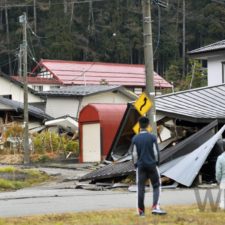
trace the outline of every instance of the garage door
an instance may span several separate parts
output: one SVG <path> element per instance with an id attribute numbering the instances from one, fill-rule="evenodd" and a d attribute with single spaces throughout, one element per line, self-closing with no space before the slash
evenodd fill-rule
<path id="1" fill-rule="evenodd" d="M 94 123 L 96 124 L 84 124 L 83 127 L 83 138 L 82 142 L 83 148 L 83 162 L 100 162 L 101 160 L 101 147 L 100 128 L 100 124 L 98 123 Z"/>

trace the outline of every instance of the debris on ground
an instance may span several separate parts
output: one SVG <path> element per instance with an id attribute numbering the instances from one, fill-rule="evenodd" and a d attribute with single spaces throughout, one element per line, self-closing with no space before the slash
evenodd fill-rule
<path id="1" fill-rule="evenodd" d="M 194 128 L 195 132 L 185 138 L 180 136 L 182 132 L 179 132 L 179 142 L 177 137 L 177 143 L 173 145 L 166 144 L 167 147 L 161 149 L 160 154 L 161 161 L 159 169 L 160 170 L 163 187 L 171 189 L 181 186 L 191 187 L 193 185 L 199 185 L 202 183 L 215 183 L 215 178 L 214 171 L 209 171 L 209 168 L 212 168 L 215 163 L 217 157 L 222 151 L 223 145 L 222 147 L 218 144 L 222 139 L 225 128 L 224 125 L 217 133 L 218 121 L 215 120 L 207 125 L 202 127 L 199 129 Z M 116 147 L 114 142 L 114 148 L 112 147 L 107 158 L 105 165 L 79 178 L 79 181 L 89 182 L 94 190 L 93 184 L 97 187 L 97 182 L 109 182 L 113 183 L 118 182 L 123 183 L 129 175 L 135 175 L 135 169 L 132 162 L 129 148 L 127 148 L 127 152 L 124 154 L 124 149 L 120 152 L 120 147 Z M 131 186 L 135 184 L 135 180 L 134 178 L 128 186 Z M 120 136 L 124 138 L 123 132 L 120 132 Z M 107 187 L 112 189 L 112 184 Z M 121 142 L 117 140 L 117 145 Z M 202 179 L 198 179 L 200 175 Z M 167 143 L 169 143 L 167 139 Z"/>

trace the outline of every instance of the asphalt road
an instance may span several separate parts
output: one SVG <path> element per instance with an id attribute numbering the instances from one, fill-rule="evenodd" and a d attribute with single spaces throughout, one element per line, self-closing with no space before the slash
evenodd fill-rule
<path id="1" fill-rule="evenodd" d="M 135 208 L 136 204 L 136 193 L 125 191 L 92 191 L 72 189 L 61 189 L 57 190 L 45 189 L 40 190 L 38 189 L 24 189 L 16 192 L 0 193 L 0 217 L 19 216 L 39 214 L 59 213 L 70 212 L 90 211 L 97 210 L 104 210 L 124 208 Z M 192 204 L 196 203 L 195 195 L 193 190 L 185 189 L 180 190 L 163 190 L 161 197 L 161 205 L 188 204 Z M 148 192 L 146 195 L 146 206 L 150 207 L 152 199 L 152 193 Z M 213 190 L 214 195 L 217 195 L 217 190 Z M 202 195 L 205 191 L 201 189 Z"/>
<path id="2" fill-rule="evenodd" d="M 136 204 L 136 193 L 127 191 L 116 190 L 104 191 L 91 191 L 79 189 L 74 189 L 74 180 L 69 182 L 61 182 L 48 184 L 41 186 L 20 190 L 13 192 L 8 192 L 0 193 L 0 217 L 20 216 L 42 214 L 57 213 L 74 212 L 117 209 L 122 208 L 135 208 Z M 177 189 L 173 190 L 163 190 L 161 197 L 161 206 L 165 205 L 184 204 L 192 204 L 196 203 L 195 192 L 191 189 Z M 71 178 L 74 177 L 74 172 L 70 170 L 66 171 L 66 170 L 61 171 L 59 170 L 51 169 L 47 172 L 54 174 L 55 173 L 63 173 Z M 150 207 L 152 200 L 152 192 L 146 192 L 146 206 Z M 214 200 L 218 191 L 217 189 L 213 189 Z M 202 198 L 206 190 L 200 190 Z"/>

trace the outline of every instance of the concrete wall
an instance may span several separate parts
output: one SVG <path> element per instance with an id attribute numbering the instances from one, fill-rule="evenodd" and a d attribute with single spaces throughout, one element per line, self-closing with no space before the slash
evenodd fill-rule
<path id="1" fill-rule="evenodd" d="M 12 96 L 12 100 L 19 101 L 19 102 L 23 102 L 23 94 L 24 96 L 23 88 L 19 86 L 18 86 L 12 82 L 2 77 L 0 77 L 0 84 L 1 86 L 0 91 L 0 95 L 10 95 Z M 39 97 L 29 92 L 28 95 L 28 102 L 30 103 L 37 102 L 41 102 L 44 100 Z"/>
<path id="2" fill-rule="evenodd" d="M 127 103 L 131 101 L 129 98 L 124 95 L 119 93 L 105 92 L 106 93 L 102 93 L 82 98 L 81 102 L 80 103 L 80 108 L 79 105 L 79 99 L 75 97 L 63 97 L 65 98 L 59 97 L 49 97 L 47 98 L 46 107 L 46 113 L 54 117 L 60 117 L 65 115 L 69 115 L 73 117 L 78 117 L 79 115 L 80 110 L 85 106 L 90 103 Z"/>
<path id="3" fill-rule="evenodd" d="M 208 58 L 208 86 L 216 85 L 221 84 L 222 84 L 222 62 L 225 61 L 225 58 L 221 56 L 217 56 L 217 57 Z"/>
<path id="4" fill-rule="evenodd" d="M 79 104 L 79 100 L 75 98 L 71 98 L 53 97 L 48 97 L 46 103 L 46 113 L 56 118 L 59 117 L 66 115 L 69 115 L 73 117 L 77 117 L 78 106 Z"/>

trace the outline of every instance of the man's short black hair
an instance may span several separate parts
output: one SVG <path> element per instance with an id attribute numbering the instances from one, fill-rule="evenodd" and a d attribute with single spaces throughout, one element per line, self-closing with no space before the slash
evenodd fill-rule
<path id="1" fill-rule="evenodd" d="M 139 124 L 141 129 L 146 129 L 148 127 L 149 123 L 149 119 L 147 117 L 143 116 L 139 118 Z"/>

